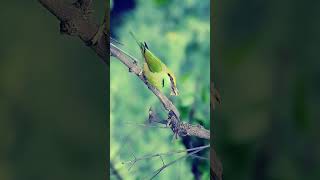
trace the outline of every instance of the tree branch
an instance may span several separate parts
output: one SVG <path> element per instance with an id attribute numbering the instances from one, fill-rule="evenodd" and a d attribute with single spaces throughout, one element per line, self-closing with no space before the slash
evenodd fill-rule
<path id="1" fill-rule="evenodd" d="M 175 106 L 173 104 L 165 95 L 148 83 L 144 76 L 142 72 L 142 70 L 137 64 L 137 60 L 133 57 L 112 43 L 110 43 L 110 54 L 115 57 L 128 67 L 129 71 L 130 72 L 131 72 L 138 76 L 147 86 L 159 99 L 161 103 L 162 103 L 166 110 L 171 111 L 172 111 L 178 119 L 180 116 L 179 112 Z"/>
<path id="2" fill-rule="evenodd" d="M 94 50 L 97 55 L 101 58 L 103 62 L 109 66 L 109 56 L 108 51 L 105 50 L 109 48 L 108 46 L 106 33 L 105 35 L 104 32 L 102 36 L 99 40 L 96 45 L 90 43 L 92 39 L 98 31 L 99 25 L 93 22 L 90 18 L 89 14 L 84 12 L 82 8 L 77 6 L 77 2 L 88 2 L 88 0 L 80 0 L 75 3 L 71 4 L 66 2 L 62 0 L 37 0 L 60 21 L 60 31 L 62 34 L 66 34 L 79 37 L 83 42 L 93 50 Z M 86 4 L 88 3 L 83 3 Z M 90 6 L 85 6 L 88 7 Z"/>
<path id="3" fill-rule="evenodd" d="M 205 149 L 210 147 L 210 145 L 206 145 L 202 146 L 188 149 L 178 150 L 171 151 L 164 153 L 158 153 L 154 154 L 146 155 L 142 157 L 136 158 L 136 157 L 132 160 L 125 162 L 124 162 L 121 164 L 126 164 L 131 163 L 129 164 L 134 164 L 139 161 L 147 159 L 150 159 L 155 157 L 168 156 L 177 154 L 182 153 L 188 153 L 193 151 Z"/>
<path id="4" fill-rule="evenodd" d="M 85 13 L 89 13 L 91 6 L 92 0 L 77 0 L 74 4 L 77 6 L 75 7 L 81 8 L 84 12 Z"/>
<path id="5" fill-rule="evenodd" d="M 168 167 L 172 165 L 180 160 L 189 156 L 191 156 L 203 150 L 204 149 L 198 149 L 185 155 L 180 157 L 180 158 L 177 159 L 172 161 L 167 164 L 164 164 L 162 167 L 155 171 L 154 172 L 153 176 L 150 179 L 150 180 L 155 178 L 158 174 Z"/>
<path id="6" fill-rule="evenodd" d="M 180 114 L 176 107 L 173 104 L 165 95 L 148 83 L 143 74 L 142 70 L 137 64 L 137 60 L 133 57 L 112 43 L 110 43 L 110 54 L 115 57 L 119 60 L 126 66 L 128 67 L 129 71 L 133 73 L 137 76 L 138 76 L 140 80 L 142 80 L 145 84 L 158 98 L 168 112 L 168 120 L 166 121 L 162 121 L 161 123 L 165 122 L 171 125 L 171 128 L 174 133 L 181 136 L 195 136 L 200 138 L 209 139 L 210 139 L 210 131 L 205 129 L 205 128 L 200 125 L 194 125 L 180 121 Z M 150 109 L 149 114 L 149 118 L 150 120 L 150 116 L 156 117 L 156 116 Z"/>
<path id="7" fill-rule="evenodd" d="M 210 131 L 205 129 L 199 125 L 193 125 L 186 123 L 180 122 L 180 115 L 178 110 L 168 98 L 163 94 L 148 83 L 145 79 L 141 68 L 136 64 L 137 60 L 110 42 L 110 55 L 108 50 L 109 43 L 106 42 L 109 38 L 104 32 L 101 37 L 98 41 L 96 45 L 90 43 L 92 39 L 98 31 L 99 27 L 96 23 L 93 23 L 88 14 L 84 12 L 82 8 L 84 7 L 87 9 L 90 5 L 91 0 L 79 0 L 74 3 L 68 3 L 61 0 L 39 0 L 40 3 L 55 16 L 60 20 L 60 31 L 61 33 L 79 37 L 88 46 L 96 52 L 103 61 L 109 66 L 109 56 L 111 55 L 115 57 L 128 67 L 130 72 L 132 72 L 140 78 L 146 85 L 158 98 L 168 112 L 168 118 L 167 120 L 172 130 L 176 135 L 185 136 L 194 136 L 206 139 L 210 139 Z"/>

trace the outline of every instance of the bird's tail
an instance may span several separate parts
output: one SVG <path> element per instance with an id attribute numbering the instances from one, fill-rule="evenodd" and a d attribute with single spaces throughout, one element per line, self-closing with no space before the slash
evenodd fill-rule
<path id="1" fill-rule="evenodd" d="M 136 37 L 132 31 L 129 32 L 130 34 L 136 42 L 140 48 L 142 52 L 143 50 L 144 52 L 145 47 L 146 48 L 144 44 L 136 38 Z"/>

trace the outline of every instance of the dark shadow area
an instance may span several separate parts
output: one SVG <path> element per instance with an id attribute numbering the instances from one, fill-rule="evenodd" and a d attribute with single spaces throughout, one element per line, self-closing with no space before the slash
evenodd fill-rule
<path id="1" fill-rule="evenodd" d="M 320 3 L 315 1 L 282 0 L 260 1 L 250 0 L 246 1 L 214 1 L 214 41 L 213 48 L 214 60 L 215 84 L 220 91 L 222 99 L 222 105 L 217 107 L 214 116 L 215 146 L 223 166 L 224 179 L 253 180 L 311 180 L 320 178 L 320 145 L 316 142 L 319 137 L 319 125 L 320 89 L 319 82 L 320 76 L 319 31 L 320 27 L 319 14 Z"/>
<path id="2" fill-rule="evenodd" d="M 0 35 L 1 42 L 0 49 L 0 156 L 0 180 L 53 179 L 75 179 L 79 180 L 98 179 L 105 179 L 106 174 L 108 134 L 108 109 L 109 102 L 108 97 L 109 93 L 108 72 L 106 67 L 95 53 L 84 45 L 78 38 L 59 34 L 59 21 L 37 1 L 19 1 L 15 0 L 2 2 L 0 8 L 0 18 L 1 22 Z M 94 8 L 102 6 L 102 2 L 94 4 Z M 96 10 L 95 15 L 100 13 Z"/>

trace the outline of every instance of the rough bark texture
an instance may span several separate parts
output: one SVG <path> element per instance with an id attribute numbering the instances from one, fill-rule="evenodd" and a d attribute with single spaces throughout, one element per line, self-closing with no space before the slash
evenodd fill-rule
<path id="1" fill-rule="evenodd" d="M 73 36 L 77 36 L 87 45 L 96 52 L 96 53 L 103 61 L 105 63 L 109 66 L 109 55 L 108 51 L 106 51 L 108 43 L 106 42 L 107 38 L 105 33 L 94 46 L 91 41 L 99 29 L 99 25 L 93 22 L 90 17 L 90 3 L 83 3 L 88 1 L 82 0 L 76 1 L 75 3 L 71 4 L 62 0 L 39 0 L 40 3 L 57 18 L 60 22 L 60 32 L 63 34 L 67 34 Z"/>
<path id="2" fill-rule="evenodd" d="M 194 125 L 183 123 L 180 119 L 180 115 L 178 110 L 168 98 L 163 94 L 148 83 L 145 79 L 141 68 L 136 64 L 136 60 L 132 57 L 124 52 L 116 46 L 111 43 L 109 44 L 107 41 L 109 39 L 104 32 L 95 45 L 91 43 L 92 38 L 95 36 L 99 29 L 99 25 L 93 22 L 89 16 L 91 0 L 79 0 L 74 3 L 68 3 L 62 0 L 39 0 L 39 2 L 57 18 L 60 22 L 60 32 L 66 34 L 79 37 L 82 40 L 92 49 L 96 52 L 103 61 L 109 66 L 109 56 L 111 55 L 115 57 L 128 67 L 129 71 L 137 75 L 147 86 L 159 99 L 167 111 L 169 112 L 167 121 L 170 126 L 172 130 L 176 135 L 185 136 L 194 136 L 206 139 L 210 139 L 210 131 L 205 129 L 199 125 Z M 108 51 L 110 45 L 110 52 Z"/>

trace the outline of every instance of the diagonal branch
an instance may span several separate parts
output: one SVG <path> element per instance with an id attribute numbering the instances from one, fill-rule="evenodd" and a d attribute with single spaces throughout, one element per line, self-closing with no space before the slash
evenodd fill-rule
<path id="1" fill-rule="evenodd" d="M 110 54 L 109 51 L 109 43 L 106 41 L 110 40 L 104 32 L 95 45 L 90 43 L 92 39 L 96 34 L 98 32 L 99 26 L 90 19 L 89 14 L 84 12 L 83 8 L 88 9 L 90 6 L 90 0 L 79 0 L 72 4 L 62 0 L 37 0 L 60 21 L 60 31 L 61 33 L 79 37 L 82 41 L 92 49 L 93 49 L 98 56 L 102 59 L 105 64 L 109 66 L 109 56 L 111 55 L 115 57 L 128 67 L 130 71 L 139 77 L 146 85 L 158 98 L 168 112 L 168 117 L 167 121 L 175 135 L 186 136 L 194 136 L 206 139 L 210 139 L 210 131 L 206 129 L 199 125 L 193 125 L 180 121 L 180 115 L 178 110 L 168 98 L 163 94 L 148 83 L 145 79 L 143 75 L 142 70 L 137 64 L 136 59 L 129 55 L 125 52 L 110 42 Z M 89 2 L 86 6 L 84 2 Z"/>
<path id="2" fill-rule="evenodd" d="M 173 104 L 165 95 L 148 83 L 144 76 L 142 72 L 142 69 L 138 66 L 137 61 L 136 59 L 112 43 L 110 43 L 110 54 L 115 57 L 119 60 L 125 65 L 129 68 L 129 72 L 131 72 L 138 76 L 147 86 L 159 99 L 165 108 L 166 110 L 171 111 L 175 114 L 178 119 L 180 115 L 178 110 L 177 109 Z"/>
<path id="3" fill-rule="evenodd" d="M 63 0 L 37 0 L 60 21 L 60 31 L 62 34 L 66 34 L 79 37 L 82 41 L 92 49 L 101 58 L 103 62 L 109 66 L 109 55 L 106 49 L 110 48 L 106 46 L 109 44 L 105 41 L 108 39 L 106 34 L 103 34 L 99 41 L 98 41 L 96 45 L 91 44 L 90 42 L 95 35 L 98 31 L 99 25 L 93 22 L 90 18 L 88 13 L 85 13 L 82 7 L 84 8 L 84 6 L 80 7 L 77 4 L 77 2 L 87 2 L 89 1 L 81 0 L 77 1 L 76 3 L 69 3 Z M 87 9 L 89 5 L 85 7 Z M 88 3 L 83 3 L 86 4 Z"/>
<path id="4" fill-rule="evenodd" d="M 110 43 L 110 54 L 115 57 L 119 60 L 126 66 L 128 67 L 129 71 L 133 73 L 141 79 L 145 84 L 158 98 L 165 108 L 169 113 L 168 114 L 169 116 L 167 121 L 171 126 L 172 131 L 176 134 L 182 136 L 187 136 L 185 135 L 200 137 L 198 138 L 210 139 L 210 131 L 205 129 L 205 128 L 200 125 L 194 125 L 180 121 L 180 114 L 176 107 L 173 104 L 165 95 L 148 83 L 143 74 L 142 69 L 138 66 L 137 61 L 136 59 L 123 50 L 118 47 L 112 43 Z M 150 112 L 149 110 L 149 119 L 151 115 L 155 116 L 152 111 Z"/>

